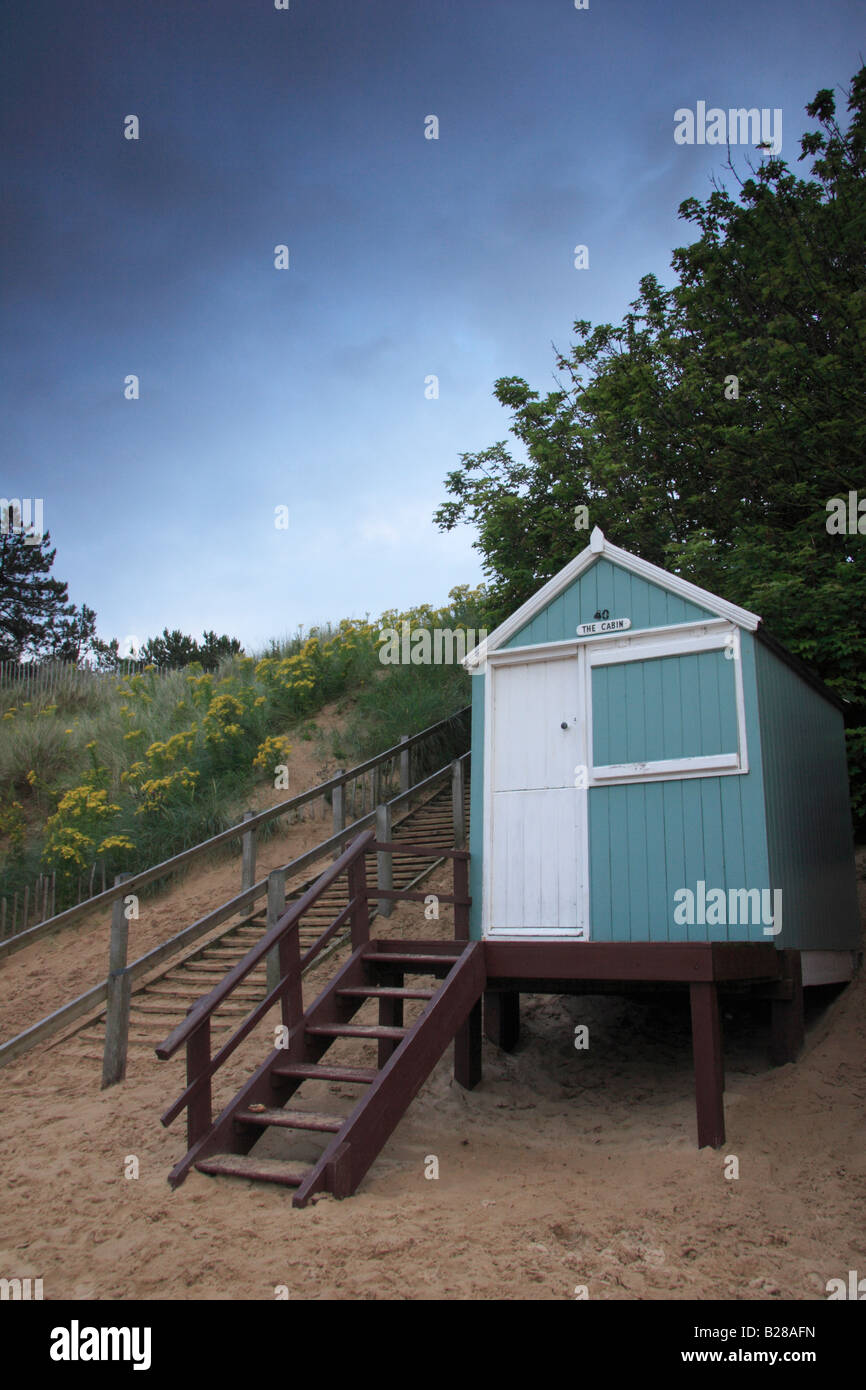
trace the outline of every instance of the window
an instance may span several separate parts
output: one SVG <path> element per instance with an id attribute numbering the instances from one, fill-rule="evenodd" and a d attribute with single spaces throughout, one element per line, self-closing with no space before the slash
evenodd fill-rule
<path id="1" fill-rule="evenodd" d="M 603 783 L 743 772 L 747 770 L 739 630 L 725 622 L 706 624 L 664 639 L 647 632 L 615 643 L 588 639 L 586 646 L 588 733 L 592 782 Z"/>

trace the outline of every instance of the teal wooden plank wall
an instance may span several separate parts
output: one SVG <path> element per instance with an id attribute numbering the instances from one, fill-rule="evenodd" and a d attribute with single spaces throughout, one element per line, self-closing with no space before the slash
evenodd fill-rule
<path id="1" fill-rule="evenodd" d="M 590 928 L 593 941 L 769 941 L 760 922 L 681 925 L 674 921 L 675 891 L 686 887 L 696 894 L 699 880 L 709 889 L 771 889 L 764 817 L 760 738 L 753 637 L 742 631 L 741 640 L 749 773 L 591 788 L 589 794 L 590 892 Z M 733 668 L 720 652 L 717 659 Z"/>
<path id="2" fill-rule="evenodd" d="M 596 611 L 608 610 L 611 618 L 629 618 L 633 629 L 651 628 L 715 617 L 711 613 L 613 564 L 607 559 L 601 558 L 505 644 L 506 649 L 574 638 L 578 624 L 592 621 Z"/>
<path id="3" fill-rule="evenodd" d="M 760 641 L 756 645 L 770 867 L 775 885 L 783 891 L 783 933 L 778 944 L 803 949 L 851 949 L 859 947 L 860 925 L 842 714 Z"/>
<path id="4" fill-rule="evenodd" d="M 737 751 L 737 726 L 734 660 L 726 658 L 723 650 L 595 667 L 592 672 L 593 759 L 596 766 L 728 753 Z"/>

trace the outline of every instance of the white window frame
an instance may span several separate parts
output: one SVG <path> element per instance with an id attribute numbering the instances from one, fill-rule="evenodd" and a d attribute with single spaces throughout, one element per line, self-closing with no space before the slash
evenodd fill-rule
<path id="1" fill-rule="evenodd" d="M 740 632 L 738 625 L 722 620 L 713 620 L 617 635 L 585 638 L 586 648 L 584 665 L 586 722 L 587 780 L 589 787 L 712 776 L 743 775 L 749 771 Z M 596 666 L 622 664 L 626 662 L 720 650 L 731 647 L 733 652 L 737 731 L 737 751 L 696 757 L 621 764 L 594 765 L 594 749 L 592 693 L 592 671 Z"/>

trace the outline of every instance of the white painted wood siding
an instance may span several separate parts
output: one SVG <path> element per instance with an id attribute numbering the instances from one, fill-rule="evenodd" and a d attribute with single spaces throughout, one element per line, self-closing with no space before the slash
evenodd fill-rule
<path id="1" fill-rule="evenodd" d="M 585 760 L 585 734 L 576 657 L 497 666 L 493 674 L 491 881 L 491 932 L 547 932 L 559 935 L 581 934 L 584 922 L 585 879 L 586 793 L 575 788 L 575 768 Z"/>

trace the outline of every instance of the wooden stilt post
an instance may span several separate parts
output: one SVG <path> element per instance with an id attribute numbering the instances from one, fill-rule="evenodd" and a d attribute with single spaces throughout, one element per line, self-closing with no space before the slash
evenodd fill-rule
<path id="1" fill-rule="evenodd" d="M 801 957 L 799 950 L 780 950 L 781 982 L 787 996 L 771 1000 L 771 1057 L 774 1064 L 779 1065 L 795 1061 L 799 1055 L 804 1041 L 804 1014 Z"/>
<path id="2" fill-rule="evenodd" d="M 272 870 L 268 877 L 266 930 L 270 931 L 285 911 L 285 893 L 286 875 L 283 869 Z M 277 944 L 268 952 L 266 963 L 266 993 L 270 993 L 278 984 L 280 976 L 279 948 Z"/>
<path id="3" fill-rule="evenodd" d="M 378 851 L 377 856 L 377 886 L 382 889 L 391 890 L 393 886 L 393 875 L 392 856 L 390 851 Z M 376 806 L 376 837 L 378 841 L 387 843 L 391 841 L 391 808 L 387 803 Z M 392 914 L 393 899 L 381 897 L 378 901 L 378 913 L 385 918 Z"/>
<path id="4" fill-rule="evenodd" d="M 454 1078 L 464 1089 L 473 1089 L 482 1079 L 482 1003 L 480 997 L 473 1007 L 467 1020 L 457 1032 L 455 1036 L 454 1059 Z"/>
<path id="5" fill-rule="evenodd" d="M 484 995 L 484 1024 L 485 1036 L 503 1051 L 509 1052 L 513 1050 L 519 1040 L 520 1024 L 520 994 L 515 989 L 505 991 L 486 991 Z"/>
<path id="6" fill-rule="evenodd" d="M 696 1097 L 698 1146 L 718 1148 L 725 1142 L 725 1132 L 723 1093 L 724 1089 L 721 1030 L 716 982 L 695 982 L 690 985 L 690 994 Z"/>
<path id="7" fill-rule="evenodd" d="M 121 895 L 113 902 L 110 944 L 108 986 L 102 1079 L 102 1089 L 124 1080 L 126 1071 L 131 985 L 127 970 L 128 922 L 125 912 L 124 900 Z M 130 874 L 117 874 L 114 885 L 124 882 Z"/>

